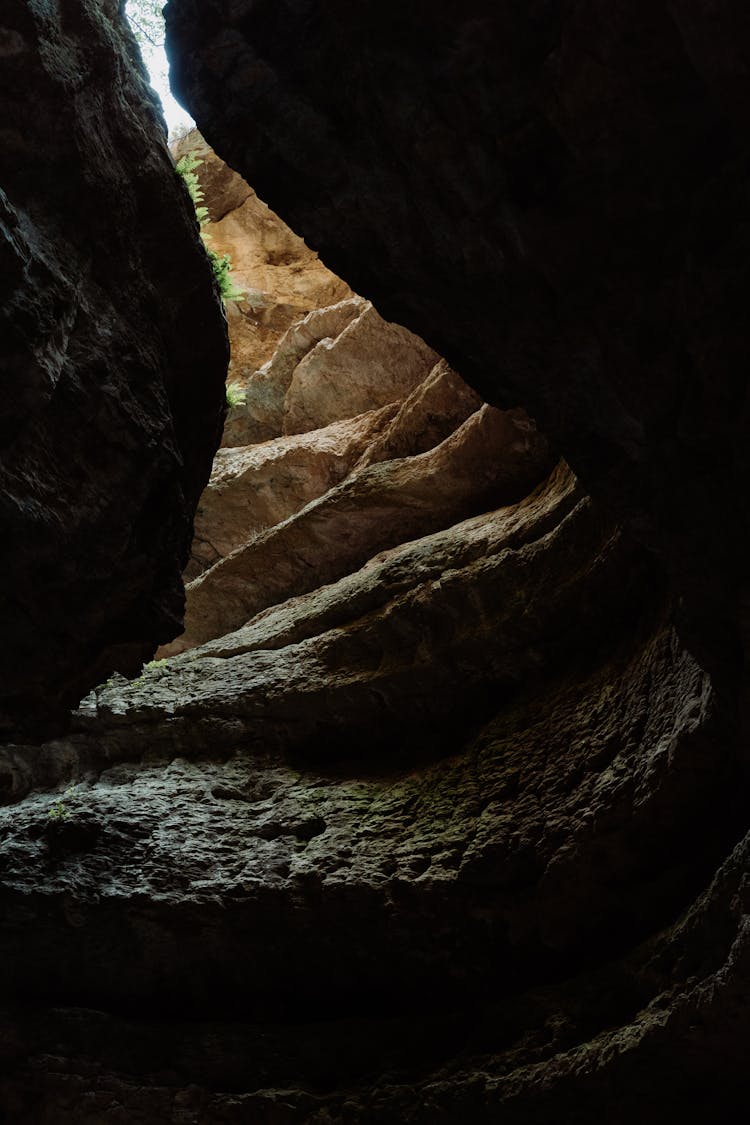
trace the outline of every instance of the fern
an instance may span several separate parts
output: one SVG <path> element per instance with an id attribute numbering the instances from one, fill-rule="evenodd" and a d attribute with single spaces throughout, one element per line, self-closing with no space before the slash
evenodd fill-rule
<path id="1" fill-rule="evenodd" d="M 245 392 L 242 387 L 237 384 L 226 383 L 226 397 L 227 407 L 232 408 L 244 405 L 245 401 Z"/>
<path id="2" fill-rule="evenodd" d="M 203 162 L 194 151 L 190 151 L 180 158 L 176 165 L 176 170 L 185 183 L 194 206 L 206 250 L 224 303 L 228 300 L 240 301 L 244 300 L 244 291 L 236 286 L 231 272 L 232 268 L 230 255 L 219 255 L 210 245 L 210 238 L 202 231 L 209 217 L 208 209 L 204 204 L 205 196 L 200 184 L 196 170 Z"/>

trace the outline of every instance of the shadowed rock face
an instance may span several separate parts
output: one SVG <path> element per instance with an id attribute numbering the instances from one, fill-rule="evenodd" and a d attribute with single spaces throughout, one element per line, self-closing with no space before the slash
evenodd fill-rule
<path id="1" fill-rule="evenodd" d="M 152 103 L 134 43 L 111 3 L 87 2 L 47 8 L 9 0 L 2 12 L 0 98 L 3 132 L 0 150 L 0 356 L 4 384 L 0 418 L 0 522 L 3 528 L 0 609 L 4 634 L 0 695 L 0 731 L 53 728 L 88 689 L 116 668 L 130 672 L 181 628 L 183 598 L 180 572 L 189 551 L 192 516 L 221 433 L 227 350 L 225 325 L 186 190 L 172 171 L 161 122 Z"/>
<path id="2" fill-rule="evenodd" d="M 734 1121 L 747 1093 L 750 840 L 735 599 L 744 556 L 744 376 L 745 166 L 741 139 L 749 27 L 739 3 L 597 3 L 348 4 L 333 0 L 171 0 L 174 49 L 202 130 L 238 169 L 384 313 L 416 330 L 508 413 L 477 403 L 444 360 L 406 383 L 398 400 L 350 419 L 332 414 L 325 364 L 363 309 L 358 297 L 303 318 L 249 383 L 247 437 L 265 444 L 221 452 L 199 529 L 220 558 L 194 584 L 212 622 L 192 649 L 148 667 L 132 683 L 115 676 L 84 700 L 65 739 L 0 750 L 0 959 L 12 967 L 0 1003 L 0 1114 L 29 1125 L 98 1125 L 102 1121 L 231 1125 L 664 1125 L 665 1119 Z M 580 472 L 562 462 L 538 484 L 547 449 L 518 404 L 551 429 Z M 511 485 L 527 442 L 539 452 L 526 490 L 496 491 L 507 465 Z M 278 473 L 285 484 L 272 503 L 252 500 Z"/>
<path id="3" fill-rule="evenodd" d="M 748 487 L 746 374 L 750 359 L 744 313 L 750 257 L 748 224 L 750 80 L 747 9 L 739 0 L 646 2 L 474 0 L 470 3 L 316 0 L 171 0 L 166 12 L 175 86 L 210 142 L 316 250 L 384 315 L 424 337 L 486 400 L 504 408 L 522 403 L 564 454 L 589 489 L 664 558 L 684 598 L 681 613 L 693 647 L 727 673 L 737 642 L 736 605 L 748 525 L 734 498 Z"/>
<path id="4" fill-rule="evenodd" d="M 668 588 L 665 610 L 714 697 L 709 720 L 703 692 L 666 657 L 664 625 L 641 625 L 650 640 L 638 649 L 636 618 L 611 630 L 627 641 L 638 674 L 626 685 L 600 651 L 600 706 L 627 709 L 621 693 L 653 718 L 671 713 L 704 764 L 680 778 L 653 757 L 653 727 L 630 727 L 620 710 L 611 738 L 632 749 L 583 800 L 596 842 L 590 851 L 572 845 L 523 892 L 530 914 L 551 921 L 546 940 L 564 945 L 571 935 L 563 911 L 550 913 L 544 888 L 553 871 L 568 870 L 564 900 L 584 925 L 603 903 L 590 878 L 606 869 L 608 887 L 640 883 L 644 943 L 611 916 L 590 948 L 584 973 L 565 952 L 551 973 L 532 938 L 528 948 L 545 988 L 503 1008 L 479 1052 L 466 1046 L 416 1094 L 385 1067 L 351 1099 L 325 1102 L 333 1121 L 659 1121 L 667 1108 L 690 1120 L 706 1109 L 726 1116 L 748 1081 L 734 1042 L 747 1031 L 746 838 L 734 850 L 707 842 L 723 822 L 741 839 L 748 823 L 727 791 L 698 813 L 695 787 L 731 776 L 743 792 L 747 695 L 742 657 L 747 626 L 748 342 L 745 313 L 750 256 L 746 201 L 750 182 L 750 15 L 738 0 L 639 3 L 478 0 L 468 5 L 329 0 L 171 0 L 167 13 L 176 82 L 209 141 L 314 248 L 385 316 L 420 334 L 488 401 L 503 408 L 523 403 L 606 513 L 659 560 Z M 572 713 L 566 708 L 549 726 L 541 718 L 559 800 L 542 833 L 565 837 L 557 816 L 581 775 L 569 737 L 558 755 L 552 747 Z M 492 824 L 482 875 L 494 881 L 526 834 L 517 813 L 508 806 L 508 836 Z M 708 862 L 689 890 L 675 866 L 697 858 L 687 838 L 668 845 L 660 830 L 685 816 Z M 607 868 L 630 830 L 648 843 L 639 870 Z M 584 740 L 596 760 L 610 742 L 593 701 Z M 659 920 L 646 885 L 675 893 Z M 535 788 L 502 766 L 499 772 L 533 804 Z M 316 1121 L 314 1109 L 297 1103 L 298 1119 Z M 526 713 L 528 733 L 541 711 Z M 583 631 L 570 651 L 587 647 Z"/>
<path id="5" fill-rule="evenodd" d="M 255 371 L 273 355 L 278 342 L 290 325 L 310 310 L 340 301 L 352 294 L 349 286 L 329 270 L 313 251 L 258 197 L 249 184 L 214 153 L 195 128 L 170 147 L 176 160 L 190 152 L 200 161 L 195 169 L 209 215 L 203 233 L 210 245 L 219 255 L 230 255 L 234 284 L 246 293 L 242 302 L 229 301 L 226 308 L 231 352 L 228 379 L 230 383 L 244 386 Z M 240 444 L 235 438 L 229 442 L 226 431 L 224 444 Z"/>

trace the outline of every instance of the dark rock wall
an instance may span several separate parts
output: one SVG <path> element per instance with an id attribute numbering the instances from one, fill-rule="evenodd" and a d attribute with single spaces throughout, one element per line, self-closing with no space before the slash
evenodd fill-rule
<path id="1" fill-rule="evenodd" d="M 544 933 L 536 938 L 515 919 L 494 935 L 501 962 L 504 937 L 525 933 L 540 989 L 505 983 L 483 1056 L 442 1044 L 451 1061 L 416 1092 L 384 1065 L 349 1101 L 338 1091 L 320 1112 L 299 1101 L 290 1119 L 349 1121 L 661 1121 L 666 1116 L 728 1120 L 749 1082 L 736 1044 L 747 1034 L 746 796 L 745 676 L 749 340 L 746 323 L 750 243 L 746 201 L 750 184 L 750 15 L 737 0 L 474 2 L 465 5 L 331 0 L 171 0 L 166 13 L 177 86 L 208 141 L 355 289 L 373 300 L 384 315 L 421 334 L 489 401 L 503 407 L 523 405 L 552 439 L 605 512 L 639 542 L 666 579 L 666 624 L 644 625 L 643 608 L 612 628 L 611 639 L 652 635 L 631 651 L 631 678 L 614 675 L 606 649 L 598 650 L 602 678 L 584 706 L 577 735 L 567 738 L 570 699 L 553 717 L 547 708 L 558 690 L 547 680 L 523 715 L 523 736 L 510 720 L 514 708 L 498 698 L 498 733 L 529 748 L 538 732 L 544 760 L 522 777 L 498 758 L 482 781 L 506 784 L 497 808 L 509 821 L 490 824 L 476 872 L 478 879 L 501 880 Z M 554 779 L 537 836 L 512 799 L 535 806 L 545 768 Z M 602 770 L 583 796 L 574 748 L 579 740 Z M 581 797 L 581 832 L 566 843 L 566 808 L 574 790 Z M 570 649 L 579 656 L 589 643 L 583 628 Z M 589 942 L 584 930 L 602 910 L 601 924 Z M 536 861 L 538 879 L 523 886 Z M 544 860 L 552 840 L 561 851 Z M 607 737 L 601 708 L 613 722 Z"/>
<path id="2" fill-rule="evenodd" d="M 221 434 L 227 354 L 226 328 L 207 261 L 198 241 L 192 203 L 172 170 L 162 123 L 149 92 L 135 44 L 112 3 L 27 4 L 10 0 L 2 6 L 0 112 L 3 123 L 0 150 L 0 358 L 5 386 L 0 415 L 0 498 L 3 646 L 0 698 L 0 730 L 49 728 L 89 688 L 116 668 L 131 671 L 181 628 L 183 597 L 180 573 L 189 549 L 192 516 Z"/>
<path id="3" fill-rule="evenodd" d="M 172 0 L 167 8 L 168 45 L 175 63 L 174 83 L 211 143 L 333 268 L 390 318 L 421 334 L 489 401 L 504 407 L 523 404 L 552 437 L 588 488 L 664 558 L 683 597 L 683 630 L 697 652 L 728 675 L 737 650 L 737 599 L 748 520 L 735 499 L 747 488 L 747 374 L 750 358 L 744 315 L 750 255 L 746 200 L 750 184 L 748 14 L 740 0 L 638 0 L 426 2 L 323 0 Z"/>

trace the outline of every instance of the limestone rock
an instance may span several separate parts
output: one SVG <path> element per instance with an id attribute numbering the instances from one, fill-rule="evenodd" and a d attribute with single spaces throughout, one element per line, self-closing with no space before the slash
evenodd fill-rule
<path id="1" fill-rule="evenodd" d="M 241 444 L 322 428 L 330 423 L 402 400 L 424 381 L 440 358 L 419 339 L 399 326 L 386 323 L 369 303 L 355 296 L 331 306 L 314 310 L 287 330 L 272 358 L 252 376 L 247 386 L 244 428 L 239 422 L 232 432 L 234 441 Z M 457 404 L 467 392 L 463 391 L 454 397 Z M 457 417 L 463 413 L 460 406 L 455 412 Z M 473 398 L 475 410 L 480 400 Z"/>
<path id="2" fill-rule="evenodd" d="M 210 481 L 202 496 L 196 515 L 191 563 L 185 578 L 192 578 L 251 539 L 259 532 L 282 522 L 341 482 L 348 474 L 365 449 L 372 445 L 373 439 L 393 418 L 396 407 L 390 406 L 333 424 L 321 430 L 240 448 L 223 448 L 217 453 Z"/>
<path id="3" fill-rule="evenodd" d="M 288 328 L 268 362 L 252 375 L 247 385 L 244 428 L 237 427 L 233 435 L 233 443 L 239 445 L 262 441 L 280 436 L 283 431 L 284 402 L 297 366 L 300 362 L 321 340 L 337 338 L 353 320 L 361 314 L 366 304 L 361 298 L 353 297 L 329 306 L 313 310 Z"/>
<path id="4" fill-rule="evenodd" d="M 374 302 L 381 314 L 423 337 L 493 406 L 526 408 L 584 481 L 650 550 L 659 551 L 680 591 L 682 627 L 702 659 L 727 676 L 738 637 L 735 606 L 747 597 L 737 564 L 750 537 L 747 510 L 736 500 L 750 489 L 744 381 L 733 374 L 750 368 L 750 347 L 744 314 L 750 244 L 747 216 L 750 83 L 747 9 L 737 0 L 617 5 L 613 15 L 604 4 L 424 3 L 257 3 L 253 0 L 171 0 L 166 10 L 173 83 L 223 154 L 343 278 Z M 332 97 L 330 75 L 346 96 Z"/>
<path id="5" fill-rule="evenodd" d="M 197 130 L 192 130 L 172 147 L 175 159 L 192 151 L 201 162 L 196 171 L 209 215 L 204 231 L 209 244 L 219 255 L 230 255 L 235 285 L 245 291 L 244 301 L 227 301 L 227 316 L 231 349 L 229 380 L 241 387 L 272 356 L 280 338 L 291 324 L 312 309 L 333 304 L 352 295 L 349 286 L 329 271 L 316 254 L 262 201 L 245 181 L 216 155 Z"/>
<path id="6" fill-rule="evenodd" d="M 0 356 L 5 382 L 0 418 L 0 520 L 3 529 L 2 656 L 0 675 L 0 731 L 48 729 L 64 722 L 69 706 L 116 668 L 134 673 L 156 646 L 180 631 L 183 601 L 180 573 L 189 549 L 192 516 L 221 434 L 227 356 L 226 333 L 207 260 L 199 243 L 192 205 L 172 168 L 162 122 L 153 105 L 134 42 L 112 4 L 85 0 L 72 6 L 42 8 L 10 0 L 2 16 L 0 102 L 4 127 L 0 158 Z"/>
<path id="7" fill-rule="evenodd" d="M 262 532 L 189 584 L 185 633 L 160 652 L 162 656 L 174 654 L 235 629 L 266 607 L 334 580 L 359 567 L 382 550 L 448 526 L 478 512 L 521 498 L 544 473 L 551 459 L 547 443 L 525 416 L 518 418 L 485 405 L 437 447 L 417 456 L 370 465 L 355 473 L 280 524 Z"/>
<path id="8" fill-rule="evenodd" d="M 209 223 L 214 224 L 219 223 L 225 216 L 241 207 L 254 192 L 242 177 L 217 156 L 206 142 L 198 130 L 193 128 L 171 146 L 172 154 L 176 162 L 185 157 L 192 155 L 200 162 L 195 169 L 203 196 L 203 205 L 207 208 Z"/>
<path id="9" fill-rule="evenodd" d="M 0 956 L 8 969 L 0 1010 L 0 1116 L 18 1125 L 98 1125 L 102 1121 L 215 1125 L 646 1125 L 740 1118 L 747 1098 L 749 952 L 746 618 L 747 350 L 747 12 L 739 2 L 391 4 L 386 0 L 172 0 L 169 13 L 174 69 L 210 137 L 390 319 L 409 324 L 494 403 L 480 407 L 442 362 L 428 368 L 378 415 L 339 419 L 301 436 L 284 434 L 284 407 L 298 367 L 334 348 L 365 307 L 356 301 L 335 332 L 308 335 L 264 370 L 263 447 L 221 454 L 209 521 L 232 543 L 240 523 L 229 511 L 281 465 L 315 446 L 312 478 L 259 510 L 250 538 L 199 578 L 195 631 L 214 638 L 145 668 L 135 680 L 112 677 L 82 702 L 67 738 L 0 750 Z M 357 459 L 342 480 L 305 504 L 306 489 L 316 490 L 340 457 Z M 532 417 L 575 462 L 547 472 L 551 456 Z M 77 0 L 68 2 L 65 27 L 76 27 Z"/>
<path id="10" fill-rule="evenodd" d="M 482 406 L 481 400 L 442 359 L 424 380 L 420 382 L 404 400 L 394 418 L 378 437 L 370 443 L 358 466 L 362 468 L 380 461 L 416 455 L 432 449 L 446 438 Z M 520 412 L 515 416 L 520 420 Z"/>
<path id="11" fill-rule="evenodd" d="M 440 358 L 422 340 L 397 325 L 386 323 L 368 301 L 356 317 L 334 338 L 321 338 L 295 366 L 284 400 L 283 433 L 290 434 L 305 432 L 377 407 L 400 401 L 425 379 Z"/>
<path id="12" fill-rule="evenodd" d="M 582 1089 L 600 1114 L 610 1088 L 634 1073 L 634 1059 L 662 1059 L 670 1024 L 689 1025 L 698 1065 L 681 1086 L 669 1064 L 649 1090 L 694 1095 L 715 1067 L 721 1015 L 744 976 L 732 925 L 748 855 L 743 843 L 678 926 L 661 928 L 725 845 L 730 826 L 691 845 L 697 820 L 732 787 L 711 683 L 664 620 L 652 562 L 599 513 L 563 465 L 531 497 L 371 560 L 360 574 L 276 607 L 232 635 L 146 670 L 139 682 L 108 684 L 87 702 L 66 745 L 0 753 L 0 773 L 19 778 L 11 806 L 0 811 L 1 954 L 20 970 L 9 980 L 0 1017 L 8 1073 L 0 1091 L 0 1108 L 24 1125 L 53 1111 L 64 1125 L 121 1107 L 127 1117 L 168 1123 L 176 1105 L 212 1124 L 262 1115 L 271 1122 L 465 1121 L 542 1120 L 560 1104 L 591 1125 L 597 1116 L 579 1108 Z M 630 1122 L 639 1087 L 626 1081 L 612 1120 Z M 601 944 L 614 929 L 634 952 L 615 964 Z M 710 962 L 702 959 L 708 917 L 721 921 Z M 88 1010 L 48 1002 L 71 994 L 71 981 Z M 467 699 L 478 729 L 466 730 Z M 679 810 L 665 798 L 679 790 Z"/>

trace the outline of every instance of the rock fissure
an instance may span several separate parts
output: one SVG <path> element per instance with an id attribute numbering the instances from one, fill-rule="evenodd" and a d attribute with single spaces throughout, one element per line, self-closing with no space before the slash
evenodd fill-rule
<path id="1" fill-rule="evenodd" d="M 178 186 L 132 42 L 109 5 L 72 0 L 58 13 L 9 5 L 6 155 L 0 162 L 4 359 L 12 386 L 0 418 L 8 591 L 0 764 L 0 954 L 11 969 L 0 1002 L 0 1115 L 21 1123 L 409 1125 L 733 1119 L 746 1092 L 748 852 L 743 724 L 745 378 L 747 20 L 737 4 L 356 4 L 327 0 L 171 0 L 166 13 L 175 84 L 231 169 L 194 130 L 174 152 L 197 151 L 213 247 L 230 257 L 246 300 L 226 307 L 234 395 L 222 432 L 225 329 L 186 193 Z M 19 100 L 19 65 L 39 96 Z"/>

